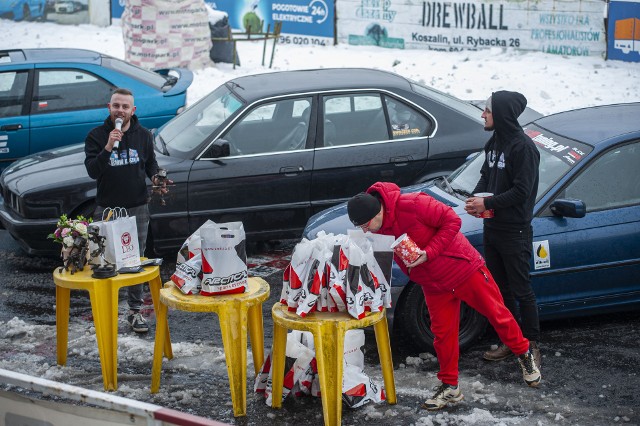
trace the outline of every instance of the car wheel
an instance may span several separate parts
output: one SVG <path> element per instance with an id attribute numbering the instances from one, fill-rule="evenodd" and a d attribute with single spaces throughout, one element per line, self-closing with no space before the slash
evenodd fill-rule
<path id="1" fill-rule="evenodd" d="M 433 343 L 434 337 L 430 327 L 431 323 L 422 290 L 420 286 L 410 282 L 405 288 L 394 314 L 394 328 L 401 333 L 407 342 L 421 352 L 430 352 L 435 354 Z M 468 349 L 484 334 L 487 324 L 486 318 L 462 302 L 460 312 L 459 346 L 461 351 Z"/>

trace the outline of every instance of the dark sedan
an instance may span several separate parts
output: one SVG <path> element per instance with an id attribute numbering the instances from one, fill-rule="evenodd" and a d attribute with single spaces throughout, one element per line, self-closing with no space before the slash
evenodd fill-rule
<path id="1" fill-rule="evenodd" d="M 273 73 L 240 77 L 224 84 L 158 130 L 155 139 L 158 161 L 176 184 L 162 202 L 152 199 L 150 246 L 158 255 L 178 249 L 187 236 L 208 219 L 218 222 L 243 221 L 249 240 L 298 237 L 312 214 L 344 201 L 356 192 L 378 180 L 391 181 L 404 186 L 447 175 L 461 165 L 469 154 L 480 149 L 487 137 L 483 129 L 480 107 L 423 86 L 392 73 L 369 69 L 324 69 Z M 91 213 L 95 204 L 95 183 L 88 178 L 84 168 L 82 146 L 52 151 L 28 157 L 14 164 L 1 176 L 0 183 L 5 203 L 0 209 L 0 221 L 29 253 L 54 253 L 57 247 L 44 238 L 55 228 L 56 219 L 64 213 L 72 216 Z M 529 109 L 531 116 L 540 116 Z"/>
<path id="2" fill-rule="evenodd" d="M 537 120 L 525 127 L 525 131 L 534 141 L 540 152 L 540 179 L 533 221 L 533 258 L 531 262 L 531 277 L 542 320 L 636 309 L 640 308 L 640 177 L 638 172 L 640 163 L 640 102 L 580 109 L 548 116 Z M 479 155 L 454 172 L 447 180 L 441 179 L 403 189 L 408 192 L 422 191 L 452 207 L 461 216 L 463 233 L 479 251 L 483 251 L 482 220 L 469 215 L 464 210 L 465 200 L 479 179 L 483 156 Z M 409 336 L 416 348 L 432 350 L 433 337 L 422 291 L 395 266 L 393 271 L 392 288 L 395 328 Z M 305 238 L 314 238 L 319 231 L 343 233 L 352 226 L 347 218 L 345 205 L 340 205 L 312 217 L 304 233 Z M 463 349 L 472 345 L 485 330 L 487 321 L 473 310 L 466 307 L 461 311 L 460 344 Z"/>

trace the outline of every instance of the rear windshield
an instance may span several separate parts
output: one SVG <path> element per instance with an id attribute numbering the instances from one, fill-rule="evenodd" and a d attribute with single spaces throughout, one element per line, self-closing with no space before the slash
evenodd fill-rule
<path id="1" fill-rule="evenodd" d="M 112 57 L 102 57 L 102 65 L 105 67 L 129 76 L 145 84 L 161 90 L 167 81 L 168 79 L 165 77 L 152 71 L 141 68 Z"/>
<path id="2" fill-rule="evenodd" d="M 439 103 L 455 109 L 460 113 L 477 122 L 484 123 L 484 120 L 481 118 L 482 110 L 468 101 L 462 100 L 432 88 L 424 86 L 414 81 L 411 81 L 411 88 L 417 93 L 434 100 Z"/>

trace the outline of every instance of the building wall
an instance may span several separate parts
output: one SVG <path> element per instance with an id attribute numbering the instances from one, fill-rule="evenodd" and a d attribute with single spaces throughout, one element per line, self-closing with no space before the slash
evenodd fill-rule
<path id="1" fill-rule="evenodd" d="M 338 42 L 359 45 L 377 45 L 382 47 L 447 51 L 473 50 L 497 47 L 531 51 L 540 51 L 572 56 L 604 55 L 606 48 L 604 17 L 607 4 L 602 0 L 514 0 L 506 1 L 484 0 L 456 1 L 374 0 L 338 0 L 336 4 Z"/>

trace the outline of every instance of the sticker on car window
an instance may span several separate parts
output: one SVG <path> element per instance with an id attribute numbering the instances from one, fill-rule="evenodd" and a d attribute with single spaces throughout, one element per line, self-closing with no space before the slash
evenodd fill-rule
<path id="1" fill-rule="evenodd" d="M 545 269 L 550 268 L 550 252 L 548 239 L 543 241 L 533 242 L 534 262 L 534 270 Z"/>
<path id="2" fill-rule="evenodd" d="M 525 128 L 524 131 L 534 142 L 540 149 L 550 153 L 568 165 L 573 166 L 578 163 L 581 159 L 591 151 L 590 147 L 572 140 L 563 138 L 557 135 L 548 135 L 539 130 L 531 128 Z"/>
<path id="3" fill-rule="evenodd" d="M 417 128 L 397 129 L 394 128 L 392 132 L 393 136 L 395 137 L 400 136 L 419 135 L 421 130 Z"/>

